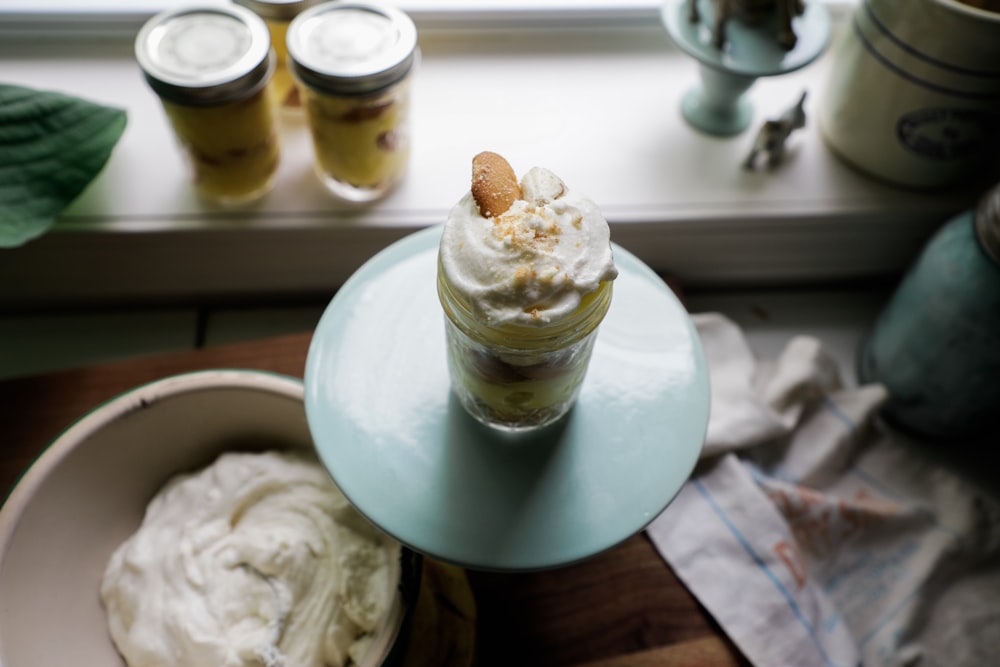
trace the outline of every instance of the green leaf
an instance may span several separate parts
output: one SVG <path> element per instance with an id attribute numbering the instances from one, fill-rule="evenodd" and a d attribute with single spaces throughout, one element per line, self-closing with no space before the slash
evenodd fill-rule
<path id="1" fill-rule="evenodd" d="M 89 184 L 103 168 L 124 130 L 127 118 L 124 110 L 105 106 L 56 92 L 39 91 L 19 86 L 0 84 L 0 247 L 16 247 L 44 233 L 62 212 Z"/>

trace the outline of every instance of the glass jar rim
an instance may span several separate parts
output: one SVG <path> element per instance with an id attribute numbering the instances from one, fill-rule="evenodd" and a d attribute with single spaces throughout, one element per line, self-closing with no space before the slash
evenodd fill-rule
<path id="1" fill-rule="evenodd" d="M 586 336 L 599 326 L 610 306 L 613 281 L 602 281 L 596 290 L 584 295 L 579 305 L 570 315 L 539 326 L 508 324 L 492 327 L 476 319 L 470 306 L 451 287 L 444 273 L 439 267 L 437 285 L 439 299 L 447 317 L 465 334 L 481 343 L 491 346 L 498 346 L 512 350 L 536 350 L 541 347 L 562 347 Z"/>

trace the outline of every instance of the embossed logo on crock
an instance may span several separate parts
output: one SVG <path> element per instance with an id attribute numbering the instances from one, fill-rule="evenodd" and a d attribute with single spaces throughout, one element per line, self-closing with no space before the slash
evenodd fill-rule
<path id="1" fill-rule="evenodd" d="M 980 150 L 997 137 L 998 116 L 980 110 L 968 109 L 928 108 L 911 112 L 901 117 L 897 123 L 896 130 L 899 141 L 908 149 L 924 157 L 941 160 L 948 160 L 966 157 Z"/>

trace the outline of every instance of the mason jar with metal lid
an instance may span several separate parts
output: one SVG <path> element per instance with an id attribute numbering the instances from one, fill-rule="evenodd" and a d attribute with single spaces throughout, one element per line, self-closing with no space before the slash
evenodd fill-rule
<path id="1" fill-rule="evenodd" d="M 290 69 L 298 81 L 313 142 L 316 171 L 321 180 L 332 193 L 348 201 L 369 202 L 384 196 L 402 179 L 409 161 L 409 84 L 418 53 L 416 28 L 408 16 L 397 9 L 374 3 L 338 0 L 313 7 L 300 14 L 290 24 L 287 39 Z"/>
<path id="2" fill-rule="evenodd" d="M 270 85 L 276 102 L 282 111 L 301 112 L 301 100 L 295 81 L 287 67 L 287 56 L 286 37 L 290 22 L 301 12 L 317 4 L 319 0 L 233 0 L 238 4 L 252 11 L 264 20 L 269 30 L 271 41 L 276 57 L 276 66 Z"/>
<path id="3" fill-rule="evenodd" d="M 157 14 L 140 29 L 135 44 L 136 57 L 148 83 L 160 99 L 191 170 L 194 187 L 206 200 L 226 204 L 244 203 L 260 197 L 272 187 L 279 160 L 279 144 L 273 109 L 266 87 L 274 69 L 274 61 L 269 34 L 264 21 L 250 10 L 237 6 L 190 6 Z"/>

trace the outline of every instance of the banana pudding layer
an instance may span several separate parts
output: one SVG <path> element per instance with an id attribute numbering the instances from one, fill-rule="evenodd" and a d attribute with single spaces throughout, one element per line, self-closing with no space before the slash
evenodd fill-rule
<path id="1" fill-rule="evenodd" d="M 477 192 L 477 177 L 473 178 L 473 187 L 451 211 L 443 231 L 439 257 L 441 270 L 455 296 L 467 305 L 477 321 L 489 327 L 545 327 L 573 314 L 587 295 L 596 292 L 601 284 L 613 280 L 617 274 L 612 255 L 609 226 L 595 203 L 568 189 L 560 178 L 547 169 L 536 167 L 526 173 L 519 184 L 515 181 L 498 185 L 495 178 L 479 178 L 480 183 L 489 182 L 488 192 Z M 491 199 L 501 199 L 500 205 L 487 204 Z"/>

